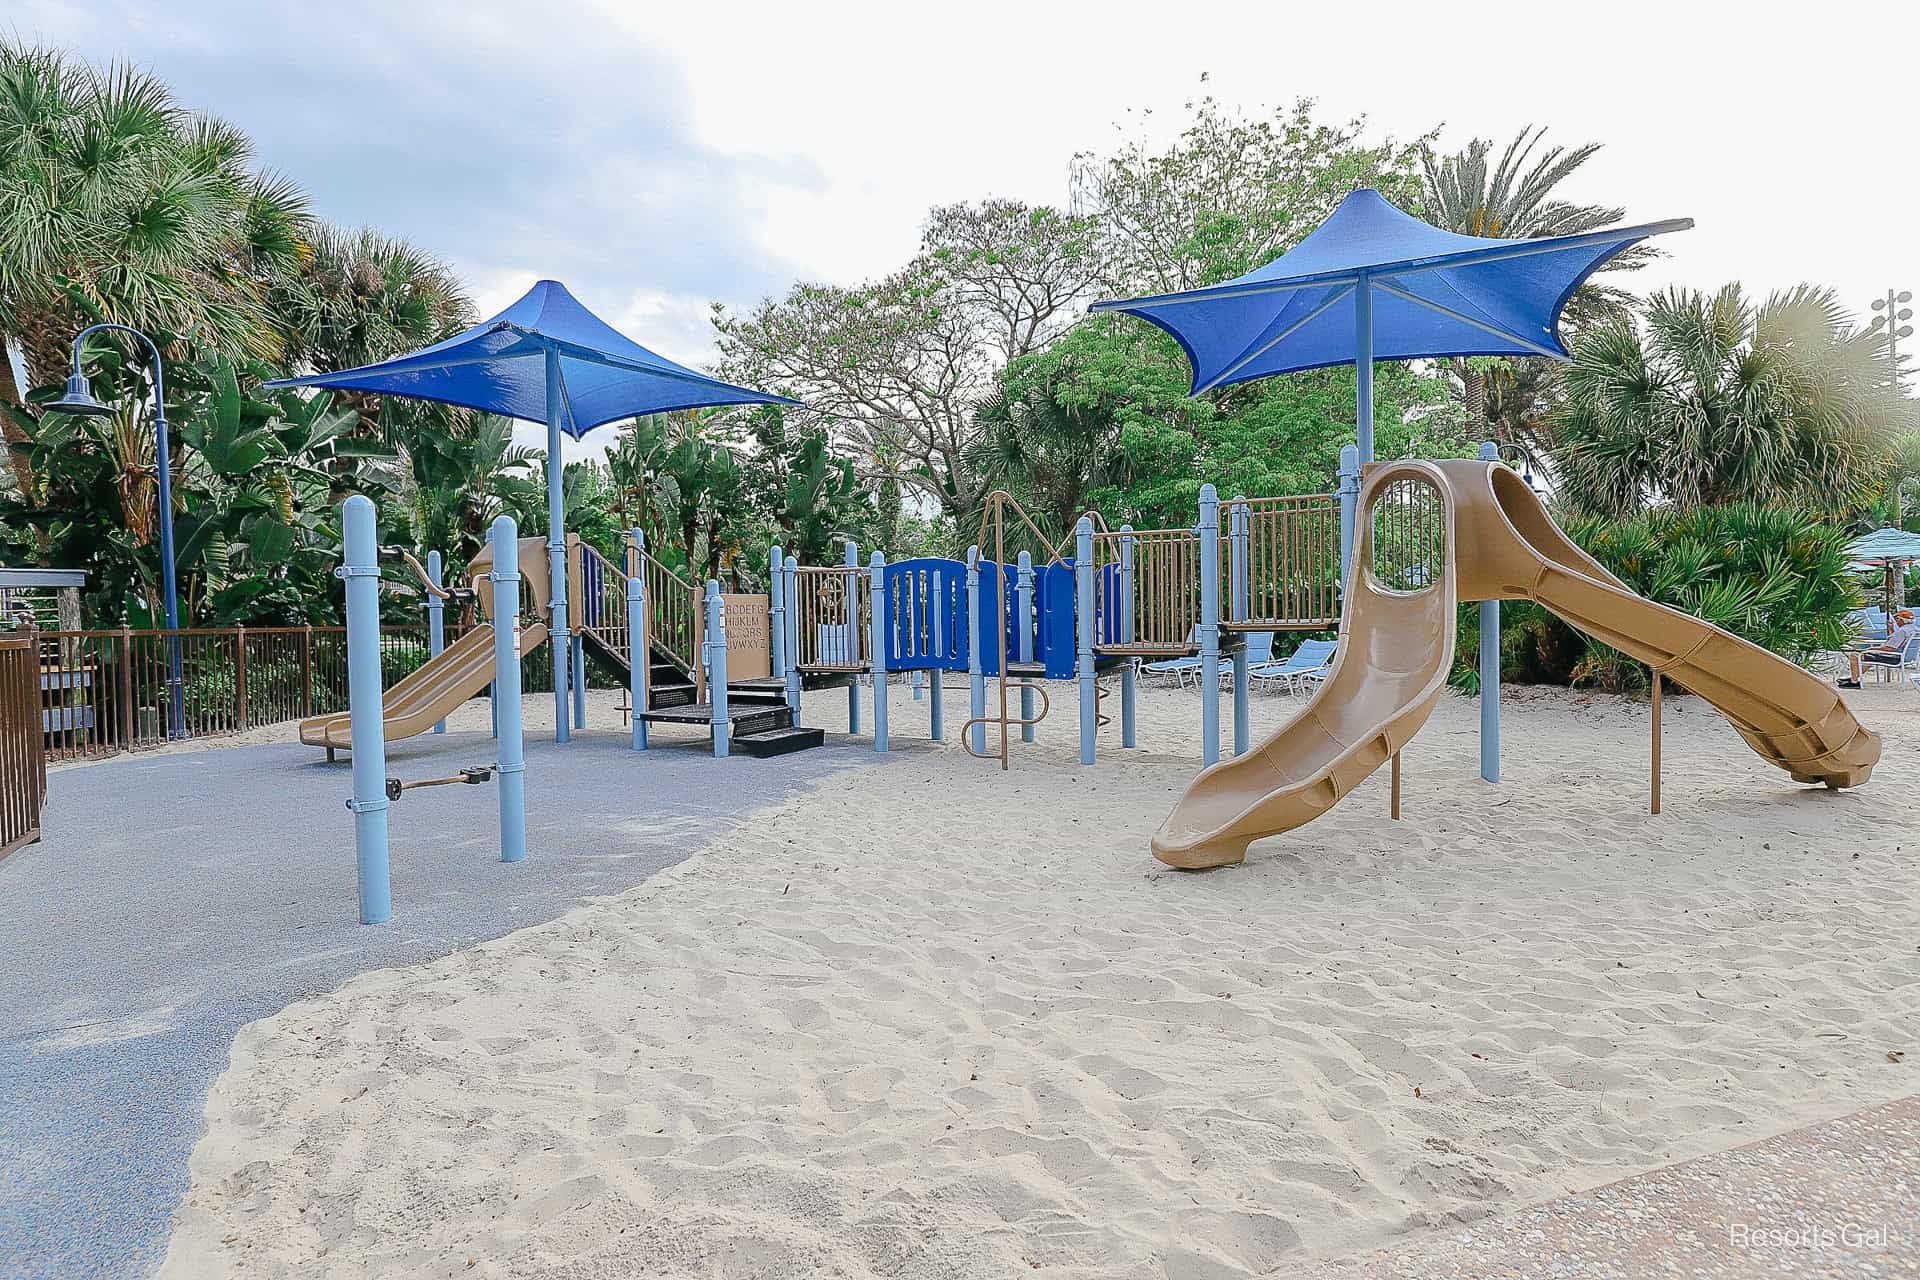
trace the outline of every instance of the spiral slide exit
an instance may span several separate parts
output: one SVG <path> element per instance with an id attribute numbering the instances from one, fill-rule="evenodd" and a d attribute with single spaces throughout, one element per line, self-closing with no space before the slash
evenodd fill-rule
<path id="1" fill-rule="evenodd" d="M 1251 841 L 1292 830 L 1323 814 L 1404 746 L 1421 729 L 1443 692 L 1454 653 L 1458 601 L 1531 599 L 1579 629 L 1663 673 L 1720 710 L 1756 753 L 1800 782 L 1846 788 L 1866 783 L 1880 754 L 1880 739 L 1857 721 L 1835 688 L 1785 659 L 1685 613 L 1640 597 L 1567 538 L 1524 482 L 1504 465 L 1474 460 L 1392 462 L 1372 470 L 1360 499 L 1360 519 L 1338 649 L 1328 678 L 1295 718 L 1244 755 L 1212 765 L 1194 779 L 1152 840 L 1154 855 L 1171 867 L 1202 868 L 1241 862 Z M 1374 573 L 1374 506 L 1394 482 L 1431 486 L 1438 511 L 1438 569 L 1418 591 L 1394 591 Z"/>

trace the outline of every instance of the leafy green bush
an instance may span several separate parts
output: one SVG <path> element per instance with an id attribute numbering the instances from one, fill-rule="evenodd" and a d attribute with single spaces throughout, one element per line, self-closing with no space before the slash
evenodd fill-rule
<path id="1" fill-rule="evenodd" d="M 1562 526 L 1573 540 L 1641 595 L 1694 615 L 1802 665 L 1817 651 L 1842 647 L 1847 639 L 1846 614 L 1860 603 L 1858 589 L 1848 571 L 1847 530 L 1801 511 L 1744 504 L 1701 508 L 1682 514 L 1658 511 L 1622 520 L 1575 518 Z M 1643 688 L 1648 680 L 1644 665 L 1581 633 L 1530 602 L 1508 602 L 1501 611 L 1503 678 L 1510 682 L 1584 685 L 1615 691 Z M 1478 609 L 1463 605 L 1453 684 L 1469 691 L 1477 691 Z"/>

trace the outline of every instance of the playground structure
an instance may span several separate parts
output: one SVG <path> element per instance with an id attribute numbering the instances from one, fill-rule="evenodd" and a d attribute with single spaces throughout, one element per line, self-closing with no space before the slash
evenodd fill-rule
<path id="1" fill-rule="evenodd" d="M 766 595 L 723 595 L 716 580 L 698 590 L 647 553 L 643 532 L 630 531 L 621 565 L 569 536 L 565 562 L 576 613 L 574 673 L 589 648 L 625 675 L 634 750 L 649 749 L 649 724 L 706 726 L 714 755 L 773 755 L 819 743 L 822 731 L 798 726 L 805 691 L 845 687 L 850 733 L 862 734 L 861 681 L 870 684 L 872 748 L 888 751 L 889 680 L 895 673 L 925 673 L 931 738 L 945 737 L 945 672 L 967 672 L 970 713 L 960 728 L 965 751 L 1009 766 L 1013 736 L 1030 743 L 1048 711 L 1047 681 L 1077 682 L 1080 762 L 1093 764 L 1108 686 L 1117 680 L 1121 746 L 1135 747 L 1136 665 L 1145 659 L 1198 658 L 1203 767 L 1152 841 L 1155 856 L 1173 867 L 1203 868 L 1241 861 L 1250 841 L 1294 829 L 1330 809 L 1382 765 L 1392 765 L 1392 817 L 1399 818 L 1400 752 L 1430 716 L 1453 666 L 1458 603 L 1482 601 L 1482 775 L 1497 781 L 1499 600 L 1530 599 L 1648 666 L 1653 674 L 1652 811 L 1659 812 L 1659 712 L 1662 680 L 1671 677 L 1721 711 L 1757 753 L 1799 782 L 1842 788 L 1866 782 L 1881 748 L 1829 685 L 1789 662 L 1692 616 L 1641 598 L 1571 542 L 1518 474 L 1493 458 L 1378 463 L 1362 471 L 1350 445 L 1336 494 L 1220 500 L 1211 484 L 1200 489 L 1198 522 L 1189 529 L 1107 529 L 1092 512 L 1076 521 L 1072 555 L 1005 556 L 1010 521 L 1042 546 L 1045 540 L 1007 494 L 991 498 L 967 558 L 860 559 L 852 544 L 841 566 L 805 566 L 773 546 Z M 540 541 L 515 539 L 508 520 L 472 567 L 474 598 L 492 619 L 491 664 L 483 632 L 461 639 L 388 691 L 382 715 L 375 664 L 369 712 L 355 666 L 353 711 L 304 723 L 302 739 L 329 751 L 427 730 L 490 683 L 495 690 L 505 858 L 508 780 L 524 785 L 505 744 L 519 739 L 518 660 L 550 640 L 543 624 L 517 625 L 521 602 L 537 615 L 552 589 L 542 569 L 508 571 L 509 561 L 540 565 Z M 1251 741 L 1248 637 L 1261 632 L 1329 630 L 1339 628 L 1331 669 L 1300 713 L 1259 745 Z M 370 769 L 362 794 L 361 751 L 355 751 L 357 815 L 403 791 Z M 584 680 L 558 690 L 576 728 L 585 726 Z M 1232 692 L 1231 747 L 1221 760 L 1222 685 Z M 349 547 L 349 635 L 359 579 Z"/>

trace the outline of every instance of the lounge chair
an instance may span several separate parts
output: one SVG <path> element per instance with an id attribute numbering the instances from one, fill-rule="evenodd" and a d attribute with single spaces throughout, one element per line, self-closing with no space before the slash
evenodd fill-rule
<path id="1" fill-rule="evenodd" d="M 1295 693 L 1308 684 L 1324 679 L 1337 649 L 1337 641 L 1308 639 L 1285 661 L 1267 663 L 1249 671 L 1250 683 L 1256 687 L 1263 681 L 1276 681 L 1287 693 Z"/>
<path id="2" fill-rule="evenodd" d="M 1161 677 L 1171 677 L 1184 688 L 1188 675 L 1192 675 L 1197 679 L 1201 666 L 1201 659 L 1197 656 L 1184 657 L 1140 664 L 1139 671 L 1142 676 Z M 1189 644 L 1196 643 L 1196 632 L 1191 628 L 1186 639 Z"/>
<path id="3" fill-rule="evenodd" d="M 1273 664 L 1274 632 L 1249 632 L 1244 634 L 1249 672 L 1256 668 Z M 1220 680 L 1223 688 L 1231 688 L 1232 674 L 1231 653 L 1222 653 Z"/>

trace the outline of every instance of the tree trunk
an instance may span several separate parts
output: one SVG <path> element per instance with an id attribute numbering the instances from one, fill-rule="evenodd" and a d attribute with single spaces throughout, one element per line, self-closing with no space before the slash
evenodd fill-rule
<path id="1" fill-rule="evenodd" d="M 1469 428 L 1476 433 L 1484 434 L 1486 418 L 1486 380 L 1484 371 L 1468 368 L 1463 371 L 1463 388 Z"/>

